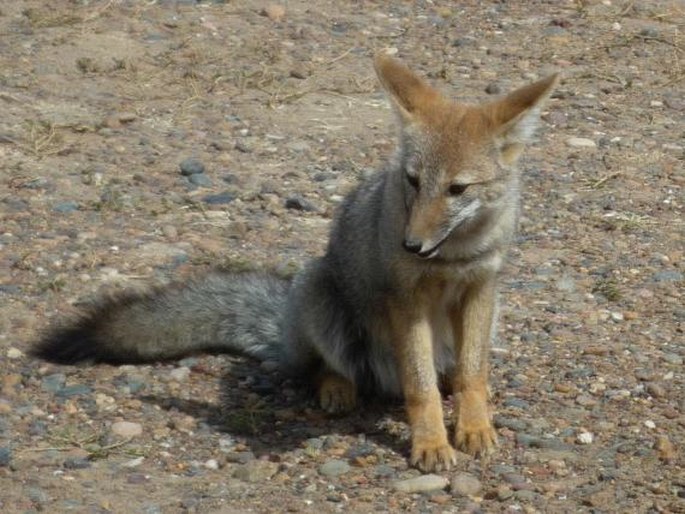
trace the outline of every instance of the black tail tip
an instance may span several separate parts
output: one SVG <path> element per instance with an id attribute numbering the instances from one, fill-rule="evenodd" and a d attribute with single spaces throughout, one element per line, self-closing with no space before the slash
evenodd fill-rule
<path id="1" fill-rule="evenodd" d="M 49 362 L 59 364 L 75 364 L 99 361 L 98 357 L 97 344 L 85 329 L 79 326 L 75 327 L 58 329 L 48 334 L 42 339 L 31 347 L 28 354 L 36 358 Z"/>

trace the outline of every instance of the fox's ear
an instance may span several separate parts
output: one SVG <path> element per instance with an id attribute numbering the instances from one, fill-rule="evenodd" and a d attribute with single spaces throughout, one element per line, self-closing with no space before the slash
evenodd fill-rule
<path id="1" fill-rule="evenodd" d="M 380 82 L 390 95 L 404 121 L 409 121 L 413 119 L 440 97 L 440 93 L 429 85 L 421 78 L 400 62 L 383 52 L 378 52 L 374 59 L 374 66 Z"/>
<path id="2" fill-rule="evenodd" d="M 495 141 L 499 148 L 502 160 L 507 164 L 513 164 L 519 157 L 525 144 L 530 140 L 538 123 L 543 104 L 559 81 L 559 74 L 554 74 L 527 86 L 518 89 L 501 99 L 485 106 L 486 113 L 494 129 Z"/>

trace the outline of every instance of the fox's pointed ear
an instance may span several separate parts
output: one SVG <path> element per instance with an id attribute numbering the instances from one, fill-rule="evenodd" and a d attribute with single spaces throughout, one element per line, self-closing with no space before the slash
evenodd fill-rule
<path id="1" fill-rule="evenodd" d="M 502 160 L 507 164 L 513 164 L 519 157 L 525 144 L 530 140 L 538 123 L 543 104 L 548 99 L 559 80 L 559 74 L 557 73 L 514 91 L 505 97 L 486 106 L 486 112 L 494 129 L 495 139 L 500 151 Z"/>
<path id="2" fill-rule="evenodd" d="M 379 79 L 384 88 L 390 95 L 404 121 L 409 121 L 413 119 L 440 97 L 440 93 L 429 85 L 421 78 L 400 62 L 383 52 L 378 52 L 374 59 L 374 66 Z"/>

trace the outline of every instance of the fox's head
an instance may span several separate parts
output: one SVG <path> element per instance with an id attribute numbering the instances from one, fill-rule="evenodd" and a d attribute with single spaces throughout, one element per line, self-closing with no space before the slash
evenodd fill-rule
<path id="1" fill-rule="evenodd" d="M 399 62 L 385 54 L 377 54 L 374 63 L 379 79 L 393 101 L 402 123 L 401 168 L 408 218 L 403 245 L 406 250 L 423 258 L 432 258 L 438 255 L 440 247 L 453 233 L 473 227 L 517 199 L 515 164 L 532 134 L 539 117 L 542 103 L 550 94 L 558 79 L 556 74 L 520 89 L 494 102 L 473 106 L 451 101 Z"/>

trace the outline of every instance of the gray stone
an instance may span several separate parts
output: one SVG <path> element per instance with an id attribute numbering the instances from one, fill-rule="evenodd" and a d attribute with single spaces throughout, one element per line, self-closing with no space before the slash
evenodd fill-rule
<path id="1" fill-rule="evenodd" d="M 9 466 L 10 463 L 12 458 L 12 453 L 10 448 L 8 447 L 0 447 L 0 467 L 5 467 Z"/>
<path id="2" fill-rule="evenodd" d="M 653 275 L 653 280 L 656 282 L 678 282 L 683 281 L 684 277 L 683 273 L 673 270 L 666 270 L 658 272 Z"/>
<path id="3" fill-rule="evenodd" d="M 516 398 L 508 398 L 503 402 L 505 407 L 511 407 L 520 409 L 525 410 L 529 409 L 529 403 L 524 400 L 523 400 Z"/>
<path id="4" fill-rule="evenodd" d="M 41 389 L 44 391 L 56 393 L 63 388 L 66 380 L 66 376 L 61 373 L 58 373 L 45 376 L 41 382 Z"/>
<path id="5" fill-rule="evenodd" d="M 527 425 L 525 421 L 521 419 L 505 417 L 497 414 L 494 418 L 494 424 L 496 428 L 502 428 L 504 427 L 517 432 L 525 430 Z"/>
<path id="6" fill-rule="evenodd" d="M 204 173 L 205 167 L 203 163 L 197 159 L 193 158 L 187 158 L 180 163 L 180 170 L 182 175 L 187 176 Z"/>
<path id="7" fill-rule="evenodd" d="M 339 476 L 346 473 L 350 471 L 351 467 L 346 461 L 334 459 L 328 461 L 319 467 L 319 473 L 325 476 L 332 477 Z"/>
<path id="8" fill-rule="evenodd" d="M 63 464 L 64 469 L 85 469 L 91 467 L 91 462 L 89 459 L 81 457 L 72 457 L 66 459 Z"/>
<path id="9" fill-rule="evenodd" d="M 413 478 L 397 481 L 393 484 L 393 488 L 397 491 L 407 493 L 412 493 L 432 491 L 445 489 L 448 484 L 448 480 L 441 476 L 433 474 L 428 474 Z"/>
<path id="10" fill-rule="evenodd" d="M 674 353 L 665 353 L 662 355 L 662 359 L 667 362 L 671 364 L 678 365 L 682 365 L 684 361 L 683 357 Z"/>
<path id="11" fill-rule="evenodd" d="M 191 184 L 202 187 L 212 187 L 213 184 L 211 179 L 207 175 L 203 173 L 196 173 L 198 174 L 193 174 L 188 177 L 188 180 Z"/>
<path id="12" fill-rule="evenodd" d="M 236 195 L 228 192 L 221 193 L 212 195 L 208 195 L 202 198 L 202 201 L 208 204 L 213 205 L 217 205 L 228 204 L 235 200 Z"/>
<path id="13" fill-rule="evenodd" d="M 67 201 L 59 203 L 53 207 L 53 211 L 65 214 L 66 213 L 70 213 L 79 210 L 79 204 L 73 201 Z"/>
<path id="14" fill-rule="evenodd" d="M 451 491 L 453 495 L 470 496 L 475 496 L 482 490 L 482 483 L 473 475 L 466 473 L 458 473 L 451 479 Z"/>
<path id="15" fill-rule="evenodd" d="M 83 384 L 73 384 L 75 385 L 66 386 L 62 388 L 58 391 L 56 393 L 57 396 L 65 398 L 82 395 L 88 395 L 92 393 L 92 388 Z"/>

